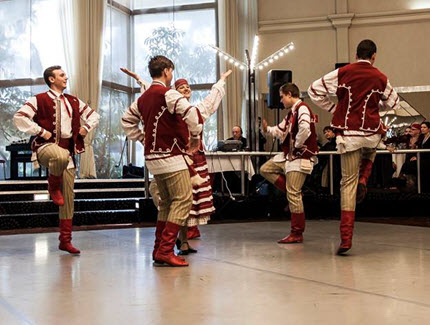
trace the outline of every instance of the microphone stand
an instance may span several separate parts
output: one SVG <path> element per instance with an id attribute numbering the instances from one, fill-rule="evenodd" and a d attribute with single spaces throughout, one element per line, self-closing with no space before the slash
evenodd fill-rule
<path id="1" fill-rule="evenodd" d="M 128 145 L 128 138 L 126 137 L 124 141 L 124 143 L 122 149 L 120 158 L 117 164 L 115 164 L 116 169 L 117 168 L 122 164 L 124 152 L 125 149 Z"/>

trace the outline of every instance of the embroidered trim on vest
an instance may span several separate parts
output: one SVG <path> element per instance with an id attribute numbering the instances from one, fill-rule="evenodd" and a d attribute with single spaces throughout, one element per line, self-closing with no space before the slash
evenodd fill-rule
<path id="1" fill-rule="evenodd" d="M 375 93 L 383 94 L 383 91 L 381 91 L 378 89 L 372 89 L 370 93 L 367 96 L 364 102 L 363 109 L 362 120 L 362 124 L 360 128 L 360 130 L 364 131 L 375 132 L 380 128 L 380 123 L 376 129 L 368 128 L 364 128 L 364 126 L 366 119 L 365 119 L 367 107 L 367 103 L 372 95 Z"/>
<path id="2" fill-rule="evenodd" d="M 157 122 L 154 122 L 153 136 L 154 142 L 152 142 L 152 149 L 150 149 L 150 153 L 170 153 L 172 152 L 175 145 L 176 145 L 180 152 L 187 154 L 186 151 L 179 147 L 177 143 L 177 138 L 174 138 L 172 147 L 170 149 L 168 148 L 164 149 L 165 151 L 161 148 L 156 149 L 157 134 L 158 124 L 159 120 L 164 113 L 167 109 L 168 108 L 163 106 L 161 111 L 159 112 L 155 118 Z"/>
<path id="3" fill-rule="evenodd" d="M 155 148 L 157 136 L 157 132 L 158 124 L 159 120 L 163 114 L 167 109 L 168 108 L 163 106 L 162 105 L 161 110 L 155 117 L 156 122 L 154 122 L 154 127 L 152 137 L 153 135 L 152 150 L 151 148 L 150 152 L 156 152 L 156 148 Z M 160 149 L 161 151 L 161 148 Z"/>
<path id="4" fill-rule="evenodd" d="M 332 127 L 340 129 L 348 129 L 347 123 L 348 117 L 348 116 L 350 113 L 352 99 L 351 86 L 346 86 L 346 84 L 341 84 L 343 85 L 338 85 L 338 88 L 343 88 L 347 89 L 349 95 L 348 108 L 345 117 L 345 124 L 344 126 L 338 125 L 337 126 L 332 124 L 331 122 L 331 125 Z"/>

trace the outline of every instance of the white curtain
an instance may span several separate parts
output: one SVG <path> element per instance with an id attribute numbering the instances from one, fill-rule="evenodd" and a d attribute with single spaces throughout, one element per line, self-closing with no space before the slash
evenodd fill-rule
<path id="1" fill-rule="evenodd" d="M 70 93 L 76 96 L 89 104 L 91 108 L 98 111 L 98 107 L 101 89 L 103 58 L 102 52 L 104 19 L 106 7 L 106 0 L 63 0 L 61 10 L 63 41 L 67 67 L 70 78 Z M 79 172 L 80 178 L 96 178 L 96 172 L 92 142 L 94 135 L 94 129 L 85 137 L 85 152 L 81 155 Z"/>
<path id="2" fill-rule="evenodd" d="M 219 4 L 220 19 L 219 22 L 220 48 L 241 61 L 246 62 L 245 57 L 245 50 L 247 49 L 251 56 L 254 38 L 258 29 L 258 0 L 221 0 Z M 247 73 L 234 67 L 234 74 L 227 80 L 226 93 L 226 97 L 223 103 L 223 136 L 226 138 L 231 136 L 231 130 L 234 125 L 241 125 L 246 133 L 248 128 L 247 109 L 247 99 L 248 95 L 247 86 Z M 221 64 L 221 72 L 229 68 L 224 61 Z"/>

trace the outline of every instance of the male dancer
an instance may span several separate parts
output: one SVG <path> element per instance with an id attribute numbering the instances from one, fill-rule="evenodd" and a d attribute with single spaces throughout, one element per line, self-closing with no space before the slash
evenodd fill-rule
<path id="1" fill-rule="evenodd" d="M 173 62 L 164 56 L 155 56 L 150 59 L 148 66 L 153 82 L 137 101 L 137 108 L 138 114 L 125 114 L 122 119 L 123 128 L 131 140 L 138 140 L 144 143 L 146 164 L 156 180 L 160 194 L 158 218 L 155 235 L 155 242 L 153 256 L 156 265 L 165 263 L 171 266 L 188 266 L 188 263 L 174 254 L 174 247 L 180 228 L 185 225 L 192 205 L 192 187 L 186 159 L 188 152 L 195 152 L 198 148 L 202 126 L 202 118 L 198 109 L 190 104 L 185 97 L 175 90 L 170 88 L 174 66 Z M 143 122 L 143 131 L 139 129 L 139 122 Z M 131 106 L 128 111 L 132 113 L 134 111 Z"/>
<path id="2" fill-rule="evenodd" d="M 341 243 L 336 254 L 340 255 L 351 249 L 355 214 L 356 199 L 359 203 L 365 197 L 367 190 L 366 185 L 372 169 L 372 165 L 376 154 L 376 148 L 386 130 L 380 119 L 379 108 L 381 106 L 391 109 L 397 109 L 399 104 L 399 97 L 384 74 L 374 67 L 377 49 L 375 43 L 370 40 L 362 40 L 357 47 L 356 56 L 357 62 L 332 71 L 311 84 L 307 92 L 315 104 L 333 114 L 331 125 L 337 132 L 337 149 L 341 156 L 342 179 L 341 184 L 341 222 L 340 227 Z M 338 101 L 337 105 L 330 100 L 327 94 L 336 94 Z"/>
<path id="3" fill-rule="evenodd" d="M 49 168 L 48 187 L 49 193 L 54 203 L 59 206 L 60 230 L 60 242 L 59 249 L 74 254 L 80 254 L 79 250 L 71 244 L 72 221 L 74 210 L 74 182 L 76 171 L 75 155 L 84 152 L 84 138 L 90 130 L 97 126 L 100 115 L 79 99 L 63 92 L 67 86 L 68 77 L 60 66 L 51 66 L 44 71 L 44 79 L 50 90 L 30 98 L 15 114 L 13 119 L 16 126 L 20 131 L 37 136 L 32 144 L 33 156 L 32 158 L 36 165 L 40 164 L 45 167 Z"/>
<path id="4" fill-rule="evenodd" d="M 188 237 L 190 228 L 200 235 L 197 225 L 206 224 L 215 210 L 213 205 L 212 190 L 209 180 L 207 165 L 203 149 L 203 143 L 200 142 L 199 150 L 192 155 L 192 163 L 189 167 L 190 174 L 193 187 L 193 203 L 187 223 L 190 227 L 185 226 L 181 228 L 177 245 L 180 251 L 178 255 L 186 255 L 190 253 L 198 252 L 190 246 L 188 242 Z M 201 102 L 196 105 L 204 122 L 213 114 L 216 112 L 225 93 L 224 89 L 225 81 L 232 71 L 228 70 L 227 72 L 221 74 L 220 80 L 212 86 L 210 92 Z M 125 112 L 122 119 L 122 126 L 129 139 L 138 137 L 140 133 L 132 134 L 136 131 L 134 128 L 135 123 L 140 120 L 140 113 L 137 106 L 137 103 L 133 103 Z M 192 93 L 191 89 L 186 79 L 178 79 L 175 83 L 175 89 L 179 92 L 189 101 Z M 149 88 L 147 83 L 143 80 L 135 73 L 125 68 L 120 68 L 123 72 L 136 79 L 141 87 L 141 93 L 143 93 Z M 155 205 L 159 207 L 159 192 L 156 181 L 152 180 L 149 189 Z"/>
<path id="5" fill-rule="evenodd" d="M 291 234 L 278 241 L 278 243 L 287 244 L 303 242 L 303 234 L 305 227 L 305 217 L 301 191 L 307 175 L 311 174 L 313 167 L 317 162 L 316 155 L 318 151 L 317 140 L 315 129 L 315 119 L 310 108 L 299 98 L 300 94 L 299 88 L 295 84 L 287 83 L 280 88 L 280 93 L 281 101 L 286 109 L 290 109 L 287 115 L 279 125 L 271 127 L 267 127 L 267 120 L 262 121 L 263 134 L 282 139 L 282 146 L 283 153 L 279 154 L 265 163 L 260 170 L 261 175 L 277 187 L 284 192 L 286 191 L 291 213 Z"/>

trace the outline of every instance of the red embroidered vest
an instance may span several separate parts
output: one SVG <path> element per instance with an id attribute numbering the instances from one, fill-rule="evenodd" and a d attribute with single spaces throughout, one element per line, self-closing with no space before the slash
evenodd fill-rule
<path id="1" fill-rule="evenodd" d="M 52 133 L 52 137 L 48 140 L 46 140 L 40 136 L 37 136 L 32 143 L 32 148 L 34 152 L 41 146 L 46 143 L 58 143 L 62 133 L 59 134 L 59 129 L 56 124 L 61 120 L 59 116 L 57 117 L 55 106 L 55 102 L 46 92 L 36 95 L 37 103 L 37 112 L 33 119 L 36 123 L 44 129 Z M 72 107 L 72 136 L 74 152 L 71 152 L 72 155 L 81 153 L 85 151 L 84 142 L 83 137 L 79 134 L 80 124 L 79 101 L 76 97 L 66 94 L 64 95 Z"/>
<path id="2" fill-rule="evenodd" d="M 379 111 L 379 103 L 387 84 L 387 77 L 376 68 L 366 62 L 357 62 L 340 68 L 338 72 L 338 88 L 337 90 L 338 104 L 332 118 L 332 127 L 343 130 L 363 131 L 383 134 L 386 130 L 380 118 Z"/>
<path id="3" fill-rule="evenodd" d="M 286 126 L 289 131 L 281 146 L 285 156 L 288 158 L 291 152 L 292 160 L 299 159 L 305 159 L 310 160 L 311 157 L 315 156 L 318 152 L 317 137 L 315 127 L 316 120 L 315 116 L 312 111 L 308 105 L 302 102 L 296 108 L 294 112 L 290 111 L 286 118 L 287 122 Z M 299 130 L 298 120 L 299 118 L 299 107 L 305 106 L 309 111 L 311 121 L 310 126 L 311 134 L 307 139 L 304 144 L 305 148 L 295 148 L 294 145 L 297 134 Z"/>
<path id="4" fill-rule="evenodd" d="M 172 114 L 168 111 L 165 97 L 165 93 L 171 89 L 154 83 L 138 100 L 138 108 L 143 120 L 145 137 L 144 150 L 144 155 L 159 154 L 181 155 L 186 154 L 187 146 L 189 142 L 189 133 L 187 125 L 183 120 L 182 116 L 176 113 Z"/>

